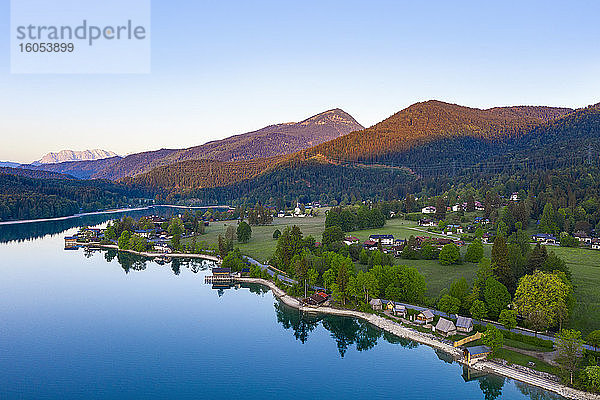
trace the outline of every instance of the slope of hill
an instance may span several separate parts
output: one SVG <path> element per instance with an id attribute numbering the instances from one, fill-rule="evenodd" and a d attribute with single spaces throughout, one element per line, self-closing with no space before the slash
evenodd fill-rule
<path id="1" fill-rule="evenodd" d="M 41 179 L 75 179 L 74 177 L 66 174 L 48 171 L 40 170 L 34 170 L 22 168 L 0 167 L 0 174 L 7 174 L 32 178 Z"/>
<path id="2" fill-rule="evenodd" d="M 401 156 L 411 150 L 438 141 L 449 140 L 456 144 L 456 139 L 471 139 L 471 143 L 480 142 L 487 145 L 501 142 L 525 134 L 541 124 L 555 119 L 573 110 L 561 108 L 525 106 L 492 108 L 483 110 L 433 100 L 415 104 L 395 114 L 374 126 L 316 146 L 305 151 L 310 156 L 321 154 L 329 159 L 350 161 L 363 160 L 394 160 L 403 163 L 410 162 L 410 158 L 402 158 Z M 450 148 L 445 150 L 454 151 Z"/>
<path id="3" fill-rule="evenodd" d="M 93 149 L 91 150 L 78 151 L 68 150 L 64 150 L 57 152 L 51 152 L 46 154 L 39 160 L 35 163 L 44 164 L 52 164 L 73 161 L 83 161 L 98 160 L 117 156 L 115 152 L 99 149 Z"/>
<path id="4" fill-rule="evenodd" d="M 164 149 L 134 154 L 122 158 L 116 157 L 103 160 L 53 164 L 46 164 L 35 168 L 68 173 L 80 178 L 102 178 L 114 180 L 125 177 L 138 175 L 159 167 L 184 161 L 195 160 L 237 161 L 278 156 L 292 153 L 363 128 L 353 117 L 340 109 L 332 109 L 306 119 L 300 122 L 271 125 L 256 131 L 233 136 L 222 140 L 213 141 L 206 144 L 185 149 Z"/>

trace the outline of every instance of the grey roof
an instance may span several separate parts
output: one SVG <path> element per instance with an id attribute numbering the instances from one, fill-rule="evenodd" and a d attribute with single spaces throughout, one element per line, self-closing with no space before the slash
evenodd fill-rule
<path id="1" fill-rule="evenodd" d="M 382 300 L 380 299 L 371 299 L 369 303 L 371 305 L 380 305 L 382 304 Z"/>
<path id="2" fill-rule="evenodd" d="M 466 348 L 470 355 L 478 355 L 491 352 L 491 348 L 490 348 L 487 346 L 479 345 L 481 346 L 475 346 Z"/>
<path id="3" fill-rule="evenodd" d="M 435 330 L 438 331 L 444 332 L 446 333 L 456 329 L 454 323 L 450 321 L 443 318 L 442 319 L 441 317 L 436 325 Z"/>
<path id="4" fill-rule="evenodd" d="M 456 327 L 464 328 L 468 328 L 473 326 L 473 323 L 472 318 L 466 317 L 458 316 L 456 324 Z"/>
<path id="5" fill-rule="evenodd" d="M 428 319 L 434 318 L 434 315 L 432 311 L 430 310 L 426 310 L 421 312 L 427 320 Z"/>
<path id="6" fill-rule="evenodd" d="M 396 304 L 395 305 L 394 309 L 397 310 L 406 310 L 406 307 L 404 305 Z"/>

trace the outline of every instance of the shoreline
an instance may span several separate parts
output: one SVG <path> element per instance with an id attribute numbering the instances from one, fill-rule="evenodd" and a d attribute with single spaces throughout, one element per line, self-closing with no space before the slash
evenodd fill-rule
<path id="1" fill-rule="evenodd" d="M 84 247 L 111 249 L 116 250 L 121 252 L 125 252 L 141 256 L 152 258 L 162 257 L 181 258 L 194 258 L 203 259 L 219 263 L 221 262 L 221 259 L 215 256 L 205 254 L 177 253 L 164 253 L 142 252 L 138 252 L 134 250 L 126 249 L 119 249 L 117 245 L 106 245 L 98 243 L 77 243 L 77 245 Z"/>
<path id="2" fill-rule="evenodd" d="M 89 212 L 57 217 L 22 220 L 16 220 L 0 221 L 0 225 L 12 225 L 42 222 L 60 221 L 65 220 L 79 218 L 88 216 L 109 214 L 118 213 L 124 213 L 134 211 L 141 211 L 159 207 L 166 207 L 178 209 L 216 209 L 221 208 L 234 209 L 229 206 L 222 206 L 218 205 L 214 206 L 186 206 L 163 204 L 158 204 L 156 205 L 151 205 L 142 207 L 126 208 L 96 211 Z"/>
<path id="3" fill-rule="evenodd" d="M 449 345 L 418 331 L 403 326 L 380 316 L 353 310 L 344 310 L 328 307 L 313 308 L 304 306 L 295 298 L 287 294 L 272 282 L 261 278 L 238 278 L 238 282 L 254 283 L 269 287 L 273 293 L 276 299 L 289 306 L 304 312 L 329 314 L 355 318 L 359 318 L 387 332 L 443 351 L 453 356 L 457 362 L 475 370 L 501 376 L 528 384 L 560 395 L 566 398 L 580 400 L 600 400 L 600 395 L 575 389 L 554 381 L 515 369 L 509 366 L 501 365 L 489 360 L 482 360 L 469 365 L 462 361 L 462 350 Z"/>

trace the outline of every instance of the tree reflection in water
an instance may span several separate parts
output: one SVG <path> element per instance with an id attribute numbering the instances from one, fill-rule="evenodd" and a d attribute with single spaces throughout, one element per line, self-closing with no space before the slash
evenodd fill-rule
<path id="1" fill-rule="evenodd" d="M 505 382 L 505 378 L 500 376 L 494 375 L 486 375 L 479 378 L 479 385 L 484 395 L 485 400 L 494 400 L 500 397 L 502 393 L 502 389 Z"/>
<path id="2" fill-rule="evenodd" d="M 531 400 L 560 400 L 564 398 L 556 394 L 550 393 L 540 388 L 533 386 L 517 381 L 515 381 L 515 385 L 519 390 L 523 394 L 530 397 Z"/>

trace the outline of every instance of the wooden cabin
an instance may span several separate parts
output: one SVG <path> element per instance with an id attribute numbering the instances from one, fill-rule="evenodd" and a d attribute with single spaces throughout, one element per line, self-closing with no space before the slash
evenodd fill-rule
<path id="1" fill-rule="evenodd" d="M 393 310 L 393 314 L 396 316 L 405 318 L 406 316 L 406 308 L 404 305 L 396 304 L 395 305 Z"/>
<path id="2" fill-rule="evenodd" d="M 415 322 L 419 324 L 428 324 L 432 323 L 434 319 L 434 315 L 432 311 L 430 310 L 425 310 L 418 314 L 416 318 Z"/>
<path id="3" fill-rule="evenodd" d="M 456 327 L 453 322 L 448 320 L 444 318 L 440 318 L 437 323 L 435 327 L 435 331 L 445 337 L 456 335 L 457 331 Z"/>
<path id="4" fill-rule="evenodd" d="M 371 306 L 373 310 L 378 311 L 382 310 L 383 306 L 382 300 L 380 299 L 371 299 L 369 303 Z"/>
<path id="5" fill-rule="evenodd" d="M 458 316 L 456 324 L 456 327 L 459 332 L 465 332 L 467 333 L 472 331 L 473 329 L 473 322 L 472 318 Z"/>

